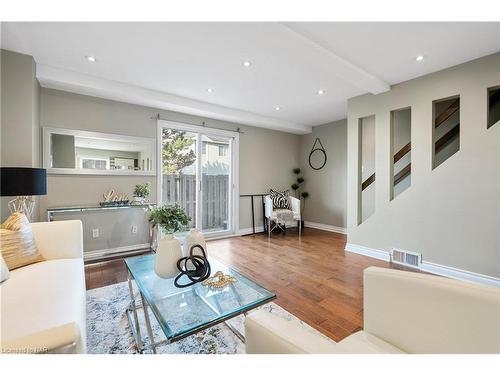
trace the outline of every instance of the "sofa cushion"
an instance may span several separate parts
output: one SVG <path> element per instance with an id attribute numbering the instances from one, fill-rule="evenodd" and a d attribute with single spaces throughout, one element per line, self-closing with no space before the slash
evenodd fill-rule
<path id="1" fill-rule="evenodd" d="M 86 332 L 85 333 L 86 305 L 84 267 L 82 259 L 60 259 L 36 263 L 10 272 L 10 278 L 0 286 L 1 323 L 0 342 L 13 340 L 45 330 L 74 322 L 81 327 L 79 341 L 76 348 L 77 352 L 85 352 Z"/>
<path id="2" fill-rule="evenodd" d="M 367 332 L 363 331 L 359 331 L 338 342 L 335 348 L 335 352 L 339 354 L 404 354 L 405 352 Z"/>
<path id="3" fill-rule="evenodd" d="M 35 244 L 34 238 L 30 224 L 25 214 L 18 212 L 13 212 L 0 226 L 0 250 L 9 270 L 13 270 L 17 268 L 38 262 L 43 261 L 43 259 Z"/>

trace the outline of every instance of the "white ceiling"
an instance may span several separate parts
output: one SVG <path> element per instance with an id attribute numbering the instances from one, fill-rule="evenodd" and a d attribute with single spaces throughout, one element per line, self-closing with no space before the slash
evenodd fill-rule
<path id="1" fill-rule="evenodd" d="M 394 84 L 500 51 L 500 23 L 270 23 L 93 23 L 2 23 L 2 48 L 33 55 L 37 64 L 37 75 L 42 86 L 56 88 L 118 100 L 297 133 L 308 133 L 311 127 L 346 117 L 347 99 L 361 94 L 384 92 Z M 85 59 L 86 55 L 95 56 L 97 60 L 94 64 Z M 422 64 L 415 61 L 416 55 L 426 56 Z M 250 68 L 242 67 L 245 60 L 253 62 Z M 324 95 L 317 95 L 318 88 L 327 91 Z"/>

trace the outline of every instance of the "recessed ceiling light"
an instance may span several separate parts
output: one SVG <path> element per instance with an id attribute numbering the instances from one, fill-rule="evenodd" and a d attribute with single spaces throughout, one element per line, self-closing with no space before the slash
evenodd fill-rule
<path id="1" fill-rule="evenodd" d="M 91 62 L 96 62 L 96 58 L 92 56 L 85 56 L 86 59 Z"/>
<path id="2" fill-rule="evenodd" d="M 248 61 L 244 61 L 243 63 L 244 67 L 248 67 L 247 68 L 251 66 L 252 64 L 251 62 L 247 60 Z"/>
<path id="3" fill-rule="evenodd" d="M 317 92 L 318 95 L 322 95 L 326 93 L 325 92 L 323 89 L 319 89 Z"/>
<path id="4" fill-rule="evenodd" d="M 415 59 L 417 62 L 420 62 L 424 60 L 424 56 L 422 55 L 417 56 Z"/>
<path id="5" fill-rule="evenodd" d="M 208 93 L 212 93 L 213 91 L 213 89 L 212 88 L 208 88 L 207 91 Z"/>
<path id="6" fill-rule="evenodd" d="M 277 111 L 279 111 L 281 109 L 280 106 L 276 106 L 275 109 Z"/>

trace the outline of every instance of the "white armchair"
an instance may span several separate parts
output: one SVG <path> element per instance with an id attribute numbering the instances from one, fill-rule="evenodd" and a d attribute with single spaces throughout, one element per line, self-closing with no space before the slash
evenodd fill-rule
<path id="1" fill-rule="evenodd" d="M 268 235 L 270 237 L 272 230 L 278 227 L 281 227 L 281 223 L 279 223 L 278 218 L 278 213 L 285 211 L 289 212 L 292 211 L 293 215 L 293 220 L 291 221 L 297 222 L 299 237 L 301 236 L 301 219 L 300 204 L 300 200 L 294 197 L 289 197 L 289 201 L 291 210 L 285 209 L 274 209 L 272 201 L 269 195 L 264 197 L 264 213 L 265 219 L 267 223 Z"/>

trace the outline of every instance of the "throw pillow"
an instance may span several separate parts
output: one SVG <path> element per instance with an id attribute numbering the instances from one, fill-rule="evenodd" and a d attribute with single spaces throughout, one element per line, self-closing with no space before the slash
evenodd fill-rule
<path id="1" fill-rule="evenodd" d="M 289 191 L 287 190 L 282 192 L 274 191 L 272 188 L 270 191 L 270 197 L 273 204 L 273 208 L 276 209 L 290 209 L 289 196 Z"/>
<path id="2" fill-rule="evenodd" d="M 9 278 L 9 271 L 2 256 L 0 254 L 0 284 Z"/>
<path id="3" fill-rule="evenodd" d="M 15 212 L 8 217 L 0 227 L 0 248 L 1 254 L 9 270 L 11 270 L 44 260 L 37 248 L 34 239 L 30 224 L 27 218 L 23 213 Z"/>

